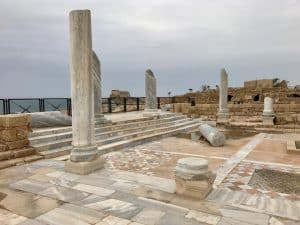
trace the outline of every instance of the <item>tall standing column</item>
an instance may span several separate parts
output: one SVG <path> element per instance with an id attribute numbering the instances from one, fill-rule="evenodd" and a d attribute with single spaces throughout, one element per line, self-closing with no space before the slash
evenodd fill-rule
<path id="1" fill-rule="evenodd" d="M 92 68 L 92 51 L 91 16 L 89 10 L 75 10 L 70 12 L 70 60 L 71 82 L 72 114 L 72 129 L 73 139 L 72 143 L 73 147 L 71 153 L 70 160 L 66 162 L 65 167 L 66 171 L 81 174 L 86 174 L 103 167 L 103 160 L 97 156 L 97 147 L 95 143 L 94 124 L 94 98 Z"/>
<path id="2" fill-rule="evenodd" d="M 228 122 L 229 118 L 229 112 L 227 103 L 228 101 L 228 76 L 226 71 L 223 67 L 223 69 L 221 69 L 220 79 L 219 94 L 219 111 L 217 117 L 217 122 L 221 123 Z"/>
<path id="3" fill-rule="evenodd" d="M 101 76 L 101 64 L 99 59 L 94 51 L 93 52 L 93 60 L 92 67 L 94 83 L 94 110 L 95 116 L 102 114 L 102 95 Z"/>
<path id="4" fill-rule="evenodd" d="M 157 105 L 156 86 L 156 79 L 153 73 L 149 68 L 145 73 L 145 92 L 146 96 L 145 103 L 145 111 L 144 115 L 147 116 L 156 116 L 158 113 Z"/>

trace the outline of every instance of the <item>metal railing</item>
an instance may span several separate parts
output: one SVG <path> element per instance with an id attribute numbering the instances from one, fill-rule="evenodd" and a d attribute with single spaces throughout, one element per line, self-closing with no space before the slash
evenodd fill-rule
<path id="1" fill-rule="evenodd" d="M 9 99 L 0 99 L 0 114 L 28 113 L 38 112 L 53 111 L 62 111 L 70 115 L 72 114 L 71 99 L 69 98 L 11 98 Z M 113 113 L 124 112 L 137 111 L 144 110 L 145 106 L 145 97 L 127 97 L 125 98 L 102 98 L 102 107 L 103 113 Z M 167 104 L 174 103 L 174 99 L 169 97 L 157 97 L 157 108 L 160 109 L 162 104 Z"/>

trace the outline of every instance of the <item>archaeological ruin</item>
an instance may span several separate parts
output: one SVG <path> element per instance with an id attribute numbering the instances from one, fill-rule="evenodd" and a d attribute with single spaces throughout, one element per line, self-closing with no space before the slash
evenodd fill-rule
<path id="1" fill-rule="evenodd" d="M 184 95 L 163 97 L 158 96 L 160 74 L 153 69 L 142 71 L 139 79 L 145 83 L 143 97 L 132 97 L 128 91 L 112 90 L 109 98 L 103 98 L 103 77 L 102 68 L 104 55 L 100 55 L 93 47 L 92 22 L 91 10 L 72 10 L 69 14 L 70 73 L 71 99 L 64 98 L 12 99 L 2 99 L 3 111 L 0 120 L 0 224 L 7 225 L 204 225 L 300 225 L 300 90 L 298 86 L 290 87 L 287 81 L 276 79 L 267 79 L 244 81 L 244 87 L 230 87 L 231 74 L 224 68 L 220 68 L 220 74 L 213 74 L 219 81 L 215 89 L 206 87 L 201 91 L 190 91 Z M 23 111 L 14 111 L 12 103 Z M 29 110 L 36 107 L 34 112 Z"/>

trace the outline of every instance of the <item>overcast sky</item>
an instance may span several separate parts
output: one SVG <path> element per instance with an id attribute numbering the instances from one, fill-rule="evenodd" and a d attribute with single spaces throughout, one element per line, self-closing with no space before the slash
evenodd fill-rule
<path id="1" fill-rule="evenodd" d="M 68 15 L 71 9 L 90 9 L 92 13 L 93 47 L 102 62 L 103 92 L 104 96 L 108 95 L 111 89 L 129 90 L 132 96 L 144 96 L 144 73 L 147 68 L 151 68 L 157 78 L 158 95 L 165 97 L 170 90 L 174 95 L 186 92 L 190 87 L 197 91 L 204 83 L 214 86 L 218 83 L 220 68 L 225 67 L 229 75 L 229 86 L 242 86 L 244 80 L 268 78 L 277 78 L 289 80 L 291 85 L 300 84 L 300 0 L 294 0 L 205 0 L 85 0 L 0 0 L 0 97 L 70 97 L 69 50 L 69 26 Z"/>

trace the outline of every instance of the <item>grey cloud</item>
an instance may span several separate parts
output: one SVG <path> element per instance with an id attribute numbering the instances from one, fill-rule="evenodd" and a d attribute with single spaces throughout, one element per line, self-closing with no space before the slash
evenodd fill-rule
<path id="1" fill-rule="evenodd" d="M 199 89 L 203 83 L 213 85 L 218 83 L 220 67 L 228 68 L 231 86 L 241 86 L 244 80 L 277 77 L 290 80 L 292 84 L 300 83 L 298 68 L 300 52 L 299 42 L 300 38 L 300 2 L 296 0 L 271 0 L 261 1 L 257 0 L 239 1 L 232 0 L 218 1 L 190 0 L 159 0 L 149 1 L 133 0 L 129 1 L 115 0 L 90 1 L 46 0 L 28 0 L 24 1 L 2 0 L 0 4 L 0 97 L 63 97 L 70 96 L 68 60 L 68 13 L 71 9 L 86 8 L 91 9 L 93 26 L 93 47 L 101 59 L 102 65 L 104 96 L 108 95 L 111 89 L 121 89 L 128 90 L 134 95 L 139 96 L 144 95 L 144 72 L 148 67 L 153 70 L 158 80 L 158 95 L 166 95 L 169 90 L 174 94 L 184 93 L 188 88 Z"/>

